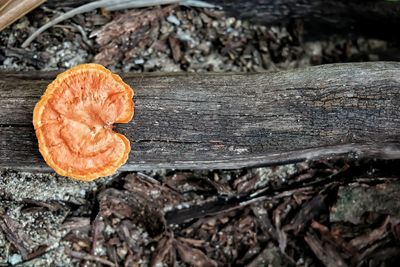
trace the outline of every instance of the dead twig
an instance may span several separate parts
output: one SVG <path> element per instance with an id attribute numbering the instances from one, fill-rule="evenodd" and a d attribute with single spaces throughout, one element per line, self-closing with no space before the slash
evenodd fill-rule
<path id="1" fill-rule="evenodd" d="M 0 12 L 10 4 L 12 0 L 0 0 Z"/>
<path id="2" fill-rule="evenodd" d="M 339 266 L 343 267 L 348 266 L 345 262 L 343 258 L 341 256 L 330 244 L 323 244 L 319 238 L 315 236 L 312 232 L 308 232 L 304 237 L 305 241 L 316 256 L 325 266 L 330 267 Z"/>
<path id="3" fill-rule="evenodd" d="M 0 2 L 0 31 L 2 30 L 20 18 L 34 9 L 46 1 L 44 0 L 28 0 L 10 1 L 6 1 L 4 0 Z"/>
<path id="4" fill-rule="evenodd" d="M 108 260 L 102 258 L 98 256 L 96 256 L 83 252 L 74 251 L 66 247 L 65 249 L 65 253 L 72 257 L 79 259 L 88 261 L 92 261 L 100 263 L 108 266 L 115 267 L 116 265 L 112 262 Z"/>
<path id="5" fill-rule="evenodd" d="M 30 252 L 26 245 L 23 243 L 25 243 L 23 239 L 19 235 L 17 230 L 14 224 L 15 222 L 9 217 L 0 209 L 0 230 L 2 230 L 5 235 L 5 236 L 15 247 L 20 253 L 23 259 L 27 259 Z"/>

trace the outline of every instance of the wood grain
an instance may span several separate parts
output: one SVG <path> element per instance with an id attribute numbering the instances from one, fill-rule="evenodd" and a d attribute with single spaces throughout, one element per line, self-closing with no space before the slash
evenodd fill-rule
<path id="1" fill-rule="evenodd" d="M 400 108 L 400 63 L 359 63 L 327 65 L 285 72 L 246 74 L 125 74 L 123 79 L 135 89 L 135 117 L 131 123 L 116 126 L 117 131 L 127 136 L 131 142 L 132 150 L 127 164 L 121 170 L 139 170 L 165 168 L 188 169 L 209 169 L 218 168 L 227 169 L 290 162 L 349 154 L 362 157 L 400 158 Z M 0 168 L 13 168 L 23 170 L 49 170 L 39 154 L 31 121 L 34 106 L 55 73 L 2 73 L 0 75 Z"/>
<path id="2" fill-rule="evenodd" d="M 4 2 L 3 4 L 4 4 L 0 10 L 0 31 L 7 27 L 17 20 L 37 7 L 46 1 L 47 0 L 16 0 L 8 3 Z"/>
<path id="3" fill-rule="evenodd" d="M 0 12 L 5 8 L 6 8 L 8 4 L 10 4 L 12 0 L 0 0 Z"/>

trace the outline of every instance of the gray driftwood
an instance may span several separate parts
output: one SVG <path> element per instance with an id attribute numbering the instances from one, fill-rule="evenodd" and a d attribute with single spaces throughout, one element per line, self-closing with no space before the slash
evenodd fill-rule
<path id="1" fill-rule="evenodd" d="M 208 168 L 237 168 L 298 161 L 349 154 L 363 157 L 400 158 L 400 63 L 362 63 L 329 65 L 285 72 L 249 74 L 127 74 L 123 79 L 135 89 L 135 118 L 130 124 L 116 126 L 116 130 L 130 138 L 132 149 L 129 160 L 122 170 L 138 170 L 162 168 Z M 21 170 L 49 170 L 37 149 L 37 142 L 31 122 L 33 108 L 54 75 L 49 73 L 4 73 L 0 74 L 0 168 L 8 167 Z"/>

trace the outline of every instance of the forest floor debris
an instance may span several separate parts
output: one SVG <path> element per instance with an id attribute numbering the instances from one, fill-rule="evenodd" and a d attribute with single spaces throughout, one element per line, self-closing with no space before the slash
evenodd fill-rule
<path id="1" fill-rule="evenodd" d="M 84 15 L 78 15 L 44 32 L 25 50 L 21 48 L 23 41 L 36 29 L 48 21 L 50 17 L 56 16 L 62 12 L 62 8 L 54 9 L 48 8 L 45 4 L 0 33 L 0 67 L 4 69 L 25 70 L 37 69 L 44 70 L 56 70 L 68 68 L 81 63 L 93 61 L 105 65 L 113 70 L 142 72 L 155 71 L 169 72 L 184 71 L 196 72 L 203 71 L 243 72 L 287 69 L 334 62 L 365 61 L 385 59 L 387 55 L 386 50 L 396 49 L 395 44 L 380 40 L 366 39 L 360 36 L 351 36 L 345 37 L 333 36 L 324 40 L 303 40 L 300 29 L 282 26 L 263 26 L 225 16 L 223 12 L 217 10 L 190 8 L 175 6 L 105 13 L 96 10 Z"/>
<path id="2" fill-rule="evenodd" d="M 82 266 L 164 266 L 176 264 L 180 266 L 290 266 L 337 266 L 339 262 L 343 266 L 391 266 L 399 260 L 400 223 L 398 201 L 399 189 L 398 180 L 399 162 L 340 160 L 308 162 L 271 167 L 224 171 L 174 171 L 166 170 L 143 173 L 122 173 L 90 183 L 81 183 L 51 174 L 35 174 L 7 171 L 0 172 L 0 265 L 43 266 L 55 265 Z M 157 8 L 106 13 L 97 10 L 85 15 L 79 15 L 42 33 L 26 50 L 20 48 L 22 43 L 31 33 L 65 8 L 51 6 L 51 1 L 0 33 L 0 69 L 22 71 L 37 70 L 61 70 L 82 63 L 95 61 L 117 71 L 201 72 L 206 71 L 239 72 L 269 71 L 335 62 L 362 61 L 386 59 L 387 51 L 397 48 L 389 42 L 355 36 L 340 37 L 333 36 L 325 40 L 304 41 L 295 29 L 283 26 L 262 26 L 224 16 L 220 11 L 172 6 Z"/>
<path id="3" fill-rule="evenodd" d="M 72 266 L 83 262 L 108 266 L 164 266 L 176 264 L 191 266 L 225 266 L 231 264 L 235 266 L 257 266 L 261 261 L 276 266 L 313 265 L 337 266 L 338 261 L 343 266 L 350 266 L 356 262 L 360 266 L 370 266 L 378 263 L 392 264 L 399 254 L 400 222 L 398 205 L 387 205 L 385 209 L 375 209 L 384 194 L 386 202 L 397 203 L 399 193 L 397 161 L 356 161 L 349 159 L 291 164 L 286 166 L 225 171 L 172 171 L 141 173 L 122 173 L 98 183 L 89 183 L 84 199 L 85 203 L 79 205 L 55 194 L 49 197 L 30 199 L 22 198 L 18 201 L 3 201 L 0 207 L 0 256 L 0 265 L 23 262 L 31 267 L 50 262 L 56 264 L 67 259 Z M 363 211 L 352 213 L 349 221 L 347 211 L 358 204 L 353 202 L 377 204 L 363 207 Z M 2 183 L 0 189 L 4 196 L 12 196 L 13 189 Z M 52 175 L 51 179 L 66 184 L 75 185 L 75 181 L 65 180 Z M 239 181 L 251 181 L 244 192 Z M 337 216 L 340 212 L 347 216 Z M 80 189 L 76 193 L 81 197 Z"/>

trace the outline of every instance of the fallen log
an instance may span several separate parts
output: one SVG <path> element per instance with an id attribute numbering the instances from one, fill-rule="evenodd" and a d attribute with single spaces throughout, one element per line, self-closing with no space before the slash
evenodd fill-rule
<path id="1" fill-rule="evenodd" d="M 128 162 L 121 170 L 140 170 L 166 168 L 181 169 L 227 169 L 276 164 L 345 155 L 351 155 L 361 157 L 400 158 L 400 63 L 380 62 L 326 65 L 284 72 L 247 74 L 126 74 L 123 79 L 135 89 L 135 118 L 130 124 L 116 125 L 116 130 L 129 138 L 132 149 Z M 0 168 L 10 168 L 29 171 L 36 170 L 49 170 L 39 153 L 32 123 L 32 113 L 34 106 L 55 74 L 51 73 L 13 73 L 1 72 L 0 77 Z"/>

